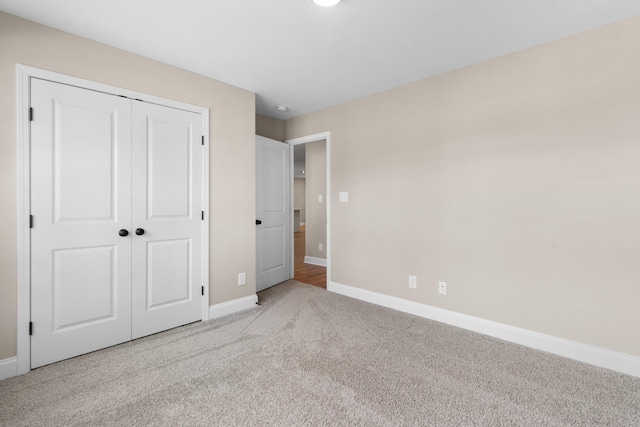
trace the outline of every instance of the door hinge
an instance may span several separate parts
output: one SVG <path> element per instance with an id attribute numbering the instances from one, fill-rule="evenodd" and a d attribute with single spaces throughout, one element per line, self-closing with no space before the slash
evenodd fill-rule
<path id="1" fill-rule="evenodd" d="M 201 137 L 202 141 L 202 142 L 203 147 L 205 143 L 204 140 L 204 136 Z"/>
<path id="2" fill-rule="evenodd" d="M 204 286 L 201 287 L 202 296 L 204 296 Z"/>
<path id="3" fill-rule="evenodd" d="M 204 217 L 204 211 L 202 211 L 201 214 L 201 219 L 203 222 L 205 218 Z"/>
<path id="4" fill-rule="evenodd" d="M 33 322 L 29 322 L 29 335 L 32 336 L 33 334 Z"/>
<path id="5" fill-rule="evenodd" d="M 33 228 L 34 224 L 34 219 L 33 215 L 29 215 L 29 228 Z"/>
<path id="6" fill-rule="evenodd" d="M 30 107 L 29 110 L 29 121 L 33 121 L 34 113 L 34 111 L 32 107 Z"/>

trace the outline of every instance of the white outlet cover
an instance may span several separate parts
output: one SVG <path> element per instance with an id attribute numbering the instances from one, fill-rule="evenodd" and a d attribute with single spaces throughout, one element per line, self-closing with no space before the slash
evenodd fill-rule
<path id="1" fill-rule="evenodd" d="M 348 201 L 348 192 L 340 192 L 339 195 L 339 201 L 343 203 L 347 203 Z"/>
<path id="2" fill-rule="evenodd" d="M 318 195 L 318 202 L 321 203 L 322 203 L 323 199 L 323 196 L 322 195 Z"/>
<path id="3" fill-rule="evenodd" d="M 439 293 L 445 295 L 446 295 L 447 291 L 447 286 L 446 282 L 438 282 L 439 288 Z"/>
<path id="4" fill-rule="evenodd" d="M 239 273 L 238 276 L 238 286 L 246 285 L 246 273 Z"/>
<path id="5" fill-rule="evenodd" d="M 409 287 L 413 289 L 417 288 L 417 276 L 411 275 L 409 275 Z"/>
<path id="6" fill-rule="evenodd" d="M 318 247 L 319 245 L 319 251 L 323 251 L 323 244 L 321 243 L 319 243 Z"/>

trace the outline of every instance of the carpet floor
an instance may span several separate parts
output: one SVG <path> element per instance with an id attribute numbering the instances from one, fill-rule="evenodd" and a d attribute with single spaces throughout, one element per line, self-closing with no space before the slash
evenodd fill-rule
<path id="1" fill-rule="evenodd" d="M 391 426 L 640 426 L 640 378 L 632 377 L 337 295 L 316 287 L 290 281 L 259 293 L 261 307 L 207 322 L 199 322 L 34 370 L 25 375 L 0 381 L 0 426 L 232 426 L 236 425 L 285 426 L 314 425 Z"/>

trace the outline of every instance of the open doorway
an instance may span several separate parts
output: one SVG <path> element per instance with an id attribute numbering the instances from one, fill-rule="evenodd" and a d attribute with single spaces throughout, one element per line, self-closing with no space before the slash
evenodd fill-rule
<path id="1" fill-rule="evenodd" d="M 303 283 L 321 287 L 326 289 L 326 193 L 326 140 L 321 140 L 293 146 L 294 158 L 293 176 L 294 188 L 293 194 L 294 266 L 294 279 Z"/>
<path id="2" fill-rule="evenodd" d="M 328 215 L 330 211 L 329 146 L 329 134 L 325 133 L 286 141 L 292 145 L 291 156 L 292 168 L 292 214 L 293 276 L 295 280 L 326 289 L 330 274 L 330 250 L 329 219 Z"/>

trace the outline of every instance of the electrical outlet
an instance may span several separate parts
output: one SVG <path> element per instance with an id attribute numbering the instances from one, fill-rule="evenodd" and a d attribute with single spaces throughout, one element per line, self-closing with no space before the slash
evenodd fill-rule
<path id="1" fill-rule="evenodd" d="M 417 276 L 411 275 L 409 275 L 409 287 L 414 289 L 417 288 Z"/>
<path id="2" fill-rule="evenodd" d="M 438 287 L 440 295 L 441 294 L 446 295 L 447 291 L 447 286 L 446 282 L 438 282 Z"/>
<path id="3" fill-rule="evenodd" d="M 238 286 L 241 286 L 246 285 L 246 273 L 239 273 L 238 276 Z"/>
<path id="4" fill-rule="evenodd" d="M 319 251 L 323 251 L 323 244 L 321 243 L 319 243 L 318 248 L 319 246 Z"/>
<path id="5" fill-rule="evenodd" d="M 321 203 L 322 203 L 323 199 L 323 196 L 322 195 L 318 195 L 318 202 Z"/>

